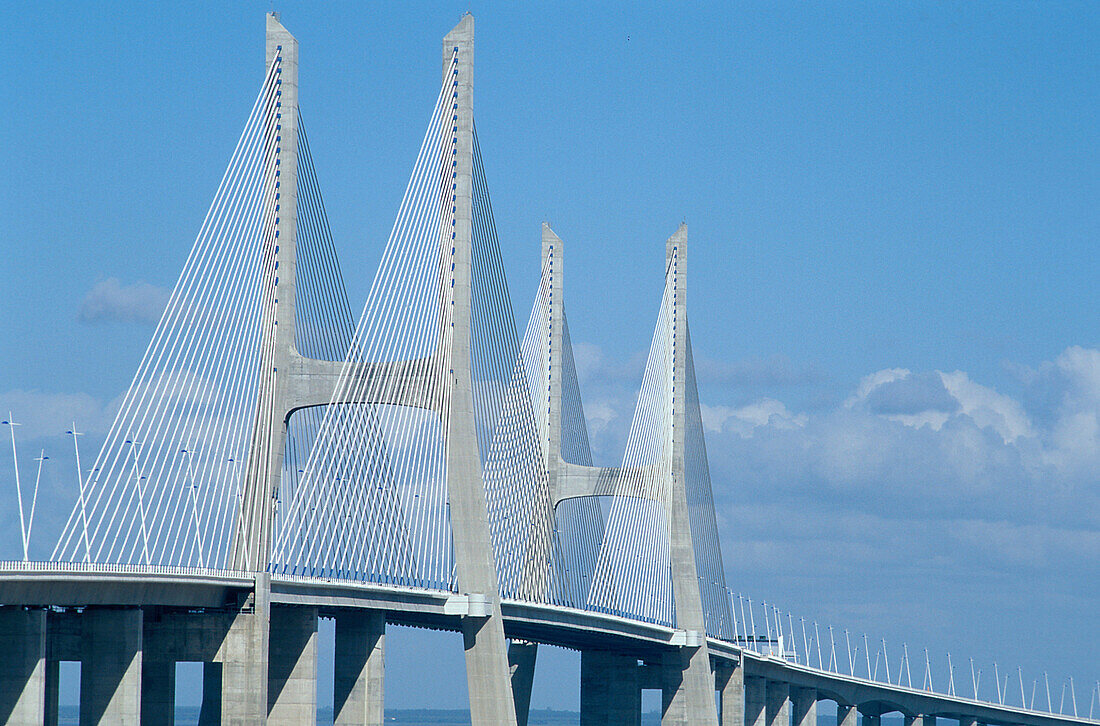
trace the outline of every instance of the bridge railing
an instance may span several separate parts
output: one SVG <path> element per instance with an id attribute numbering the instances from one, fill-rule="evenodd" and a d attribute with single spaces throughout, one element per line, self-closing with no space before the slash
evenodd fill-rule
<path id="1" fill-rule="evenodd" d="M 730 593 L 736 635 L 733 639 L 721 638 L 757 655 L 779 658 L 813 670 L 855 679 L 868 683 L 1004 708 L 1019 708 L 1031 712 L 1081 718 L 1085 715 L 1078 707 L 1076 687 L 1072 677 L 1063 682 L 1057 695 L 1052 693 L 1048 673 L 1033 679 L 1029 696 L 1021 667 L 1011 670 L 1002 670 L 999 663 L 993 662 L 993 674 L 988 674 L 969 657 L 964 668 L 956 666 L 950 653 L 946 654 L 947 667 L 941 678 L 936 678 L 928 650 L 923 648 L 924 660 L 914 681 L 907 643 L 902 643 L 900 656 L 892 666 L 885 638 L 871 639 L 864 633 L 854 642 L 850 631 L 793 616 L 766 602 L 757 603 L 761 618 L 757 621 L 751 599 Z M 1100 701 L 1100 681 L 1096 681 L 1089 689 L 1088 719 L 1092 720 Z M 996 699 L 989 697 L 989 675 L 993 676 Z M 758 630 L 759 625 L 764 625 L 764 633 Z M 1056 699 L 1060 707 L 1053 708 Z"/>
<path id="2" fill-rule="evenodd" d="M 167 566 L 118 563 L 23 561 L 0 561 L 0 572 L 53 573 L 79 573 L 121 575 L 180 576 L 228 578 L 254 580 L 254 573 L 238 570 L 207 568 L 184 566 Z"/>

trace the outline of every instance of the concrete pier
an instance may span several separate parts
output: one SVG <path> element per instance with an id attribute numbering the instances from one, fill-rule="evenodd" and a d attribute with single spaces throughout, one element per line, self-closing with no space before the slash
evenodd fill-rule
<path id="1" fill-rule="evenodd" d="M 716 689 L 720 694 L 720 726 L 746 726 L 745 717 L 745 688 L 744 669 L 741 663 L 733 666 L 720 667 L 716 673 Z"/>
<path id="2" fill-rule="evenodd" d="M 220 726 L 222 713 L 223 664 L 216 662 L 208 662 L 203 664 L 203 675 L 202 694 L 198 724 L 202 726 Z"/>
<path id="3" fill-rule="evenodd" d="M 858 720 L 858 712 L 855 706 L 849 705 L 837 704 L 837 726 L 857 726 Z"/>
<path id="4" fill-rule="evenodd" d="M 881 716 L 876 714 L 876 715 L 861 714 L 862 716 L 862 726 L 881 726 Z"/>
<path id="5" fill-rule="evenodd" d="M 45 694 L 44 717 L 43 722 L 44 726 L 58 726 L 59 714 L 60 661 L 47 659 L 45 663 Z"/>
<path id="6" fill-rule="evenodd" d="M 82 615 L 82 657 L 80 691 L 80 724 L 110 724 L 114 726 L 140 726 L 142 666 L 143 614 L 140 608 L 113 609 L 101 608 L 87 608 Z"/>
<path id="7" fill-rule="evenodd" d="M 714 695 L 714 681 L 708 665 L 699 665 L 702 660 L 710 661 L 705 647 L 685 647 L 665 652 L 662 664 L 662 726 L 692 726 L 717 723 L 717 712 Z M 699 677 L 704 667 L 706 671 L 704 679 Z"/>
<path id="8" fill-rule="evenodd" d="M 144 652 L 142 662 L 141 701 L 141 726 L 174 726 L 175 696 L 176 664 L 173 660 L 153 659 L 150 653 Z"/>
<path id="9" fill-rule="evenodd" d="M 271 607 L 270 620 L 269 663 L 267 723 L 271 726 L 299 726 L 316 722 L 317 636 L 317 609 L 313 607 L 281 607 Z"/>
<path id="10" fill-rule="evenodd" d="M 241 724 L 262 723 L 268 713 L 268 655 L 269 624 L 270 606 L 269 601 L 270 585 L 266 574 L 257 575 L 257 584 L 251 606 L 243 609 L 233 617 L 219 649 L 215 660 L 221 664 L 220 681 L 220 724 Z M 204 669 L 204 687 L 209 683 Z"/>
<path id="11" fill-rule="evenodd" d="M 767 726 L 790 726 L 790 685 L 785 682 L 768 680 L 766 688 L 766 720 Z"/>
<path id="12" fill-rule="evenodd" d="M 334 670 L 334 696 L 333 709 L 335 726 L 381 726 L 384 716 L 384 657 L 385 617 L 382 611 L 341 612 L 336 615 Z"/>
<path id="13" fill-rule="evenodd" d="M 641 705 L 638 659 L 603 651 L 581 651 L 581 691 L 580 695 L 581 715 L 580 722 L 582 726 L 635 726 L 640 723 Z"/>
<path id="14" fill-rule="evenodd" d="M 793 688 L 791 695 L 791 700 L 793 712 L 792 726 L 817 726 L 817 693 L 815 689 L 809 688 Z"/>
<path id="15" fill-rule="evenodd" d="M 759 677 L 744 677 L 745 688 L 744 693 L 744 726 L 765 726 L 766 719 L 767 684 L 766 679 Z"/>
<path id="16" fill-rule="evenodd" d="M 517 726 L 527 726 L 529 715 L 531 692 L 537 655 L 537 643 L 515 640 L 509 643 L 508 652 L 512 688 L 516 714 Z"/>
<path id="17" fill-rule="evenodd" d="M 0 722 L 17 726 L 36 726 L 45 722 L 46 678 L 46 615 L 44 609 L 0 608 L 0 678 Z"/>

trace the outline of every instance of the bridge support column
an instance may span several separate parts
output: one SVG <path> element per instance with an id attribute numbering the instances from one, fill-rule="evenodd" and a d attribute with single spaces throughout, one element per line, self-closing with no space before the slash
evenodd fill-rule
<path id="1" fill-rule="evenodd" d="M 862 714 L 863 726 L 881 726 L 881 715 L 874 715 Z"/>
<path id="2" fill-rule="evenodd" d="M 641 703 L 638 662 L 636 658 L 602 651 L 581 651 L 581 726 L 637 726 L 640 722 Z"/>
<path id="3" fill-rule="evenodd" d="M 268 689 L 270 605 L 270 579 L 268 573 L 258 573 L 250 607 L 246 604 L 234 617 L 228 628 L 216 659 L 221 669 L 204 669 L 204 701 L 208 700 L 205 692 L 216 685 L 214 674 L 218 670 L 220 713 L 220 724 L 263 724 L 268 712 Z"/>
<path id="4" fill-rule="evenodd" d="M 511 682 L 515 706 L 517 726 L 527 726 L 528 721 L 532 686 L 537 654 L 537 643 L 515 640 L 509 643 L 508 652 L 509 664 L 511 672 Z"/>
<path id="5" fill-rule="evenodd" d="M 82 655 L 80 693 L 80 723 L 84 725 L 101 724 L 115 726 L 140 726 L 143 625 L 143 615 L 140 609 L 110 609 L 88 608 L 82 613 Z"/>
<path id="6" fill-rule="evenodd" d="M 44 610 L 28 610 L 10 607 L 0 609 L 0 716 L 0 721 L 19 726 L 37 726 L 45 721 L 46 675 L 46 614 Z"/>
<path id="7" fill-rule="evenodd" d="M 317 608 L 276 606 L 270 610 L 270 631 L 267 723 L 272 726 L 297 726 L 316 722 L 317 639 Z"/>
<path id="8" fill-rule="evenodd" d="M 716 688 L 720 693 L 720 726 L 746 726 L 744 667 L 740 663 L 733 666 L 724 666 L 716 671 Z"/>
<path id="9" fill-rule="evenodd" d="M 903 720 L 904 726 L 936 726 L 936 721 L 934 716 L 929 717 L 923 715 L 911 716 L 907 714 L 903 714 Z"/>
<path id="10" fill-rule="evenodd" d="M 817 691 L 812 688 L 794 688 L 792 692 L 793 720 L 793 726 L 817 726 Z"/>
<path id="11" fill-rule="evenodd" d="M 976 719 L 964 716 L 960 716 L 959 721 L 959 726 L 978 726 L 978 722 Z"/>
<path id="12" fill-rule="evenodd" d="M 788 683 L 777 681 L 767 681 L 766 692 L 766 720 L 767 726 L 790 726 L 790 687 Z"/>
<path id="13" fill-rule="evenodd" d="M 198 726 L 220 726 L 222 713 L 223 664 L 216 662 L 205 662 L 203 666 L 203 673 L 202 694 Z"/>
<path id="14" fill-rule="evenodd" d="M 59 720 L 59 696 L 60 674 L 60 661 L 47 659 L 45 663 L 45 693 L 44 716 L 43 722 L 44 726 L 58 726 Z"/>
<path id="15" fill-rule="evenodd" d="M 858 712 L 855 706 L 849 705 L 837 704 L 837 726 L 857 726 Z"/>
<path id="16" fill-rule="evenodd" d="M 335 656 L 334 661 L 334 726 L 381 726 L 384 718 L 384 657 L 385 615 L 382 611 L 346 612 L 336 614 Z"/>
<path id="17" fill-rule="evenodd" d="M 682 647 L 672 651 L 666 651 L 662 664 L 663 670 L 662 726 L 693 726 L 711 723 L 707 710 L 713 712 L 714 723 L 718 723 L 714 700 L 713 679 L 709 672 L 709 662 L 706 666 L 708 683 L 699 683 L 700 659 L 709 659 L 705 646 L 699 647 Z"/>
<path id="18" fill-rule="evenodd" d="M 172 726 L 175 722 L 175 678 L 176 663 L 171 660 L 152 660 L 148 654 L 143 654 L 141 673 L 141 726 Z"/>
<path id="19" fill-rule="evenodd" d="M 744 726 L 766 726 L 766 708 L 767 684 L 766 679 L 759 677 L 744 677 L 745 688 L 744 697 Z"/>

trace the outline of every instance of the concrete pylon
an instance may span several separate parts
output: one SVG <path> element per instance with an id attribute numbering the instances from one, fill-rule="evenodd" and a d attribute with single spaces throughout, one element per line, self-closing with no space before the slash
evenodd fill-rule
<path id="1" fill-rule="evenodd" d="M 446 467 L 457 584 L 462 592 L 484 595 L 489 605 L 489 617 L 467 617 L 462 621 L 473 724 L 515 724 L 515 716 L 500 605 L 495 558 L 491 542 L 473 410 L 471 356 L 471 311 L 473 152 L 473 17 L 467 14 L 443 41 L 443 80 L 452 90 L 452 204 L 454 208 L 453 271 L 448 279 L 440 279 L 440 293 L 452 297 L 450 320 L 440 320 L 438 358 L 382 364 L 366 362 L 352 364 L 349 376 L 385 378 L 392 386 L 345 386 L 345 389 L 375 391 L 376 399 L 340 401 L 434 407 L 422 393 L 435 386 L 433 375 L 444 376 L 444 396 L 450 407 L 446 433 Z M 274 226 L 263 242 L 277 247 L 278 268 L 265 283 L 261 368 L 248 466 L 233 544 L 232 568 L 257 572 L 257 602 L 268 602 L 267 594 L 258 591 L 269 581 L 263 576 L 270 563 L 274 496 L 280 485 L 288 419 L 296 409 L 329 404 L 341 378 L 344 363 L 304 358 L 296 348 L 295 294 L 298 119 L 298 43 L 272 14 L 267 17 L 267 64 L 279 59 L 278 94 L 268 126 L 278 135 L 276 146 L 278 175 L 267 191 L 268 204 L 275 206 Z M 450 359 L 446 369 L 429 374 L 435 361 Z"/>
<path id="2" fill-rule="evenodd" d="M 256 410 L 238 520 L 230 563 L 235 570 L 266 571 L 270 560 L 274 496 L 280 483 L 288 417 L 290 412 L 289 376 L 277 374 L 288 371 L 295 351 L 296 319 L 296 262 L 298 122 L 298 42 L 282 25 L 275 14 L 266 15 L 266 67 L 277 61 L 276 102 L 269 108 L 267 126 L 277 138 L 267 144 L 274 144 L 276 174 L 265 187 L 265 205 L 273 209 L 274 228 L 264 231 L 263 245 L 273 248 L 276 263 L 268 273 L 271 278 L 263 281 L 261 372 L 257 383 Z"/>
<path id="3" fill-rule="evenodd" d="M 561 421 L 561 350 L 544 351 L 548 356 L 549 378 L 543 382 L 550 388 L 546 397 L 541 390 L 533 397 L 535 401 L 548 403 L 537 405 L 535 412 L 537 433 L 542 443 L 542 449 L 551 494 L 557 490 L 557 476 L 560 465 Z M 562 301 L 561 240 L 544 221 L 542 225 L 541 254 L 543 274 L 549 276 L 550 299 L 549 322 L 549 347 L 559 348 L 563 337 L 563 316 L 559 307 Z M 509 644 L 508 656 L 512 669 L 512 685 L 518 726 L 524 726 L 528 721 L 530 698 L 538 647 L 538 643 L 517 641 Z M 549 563 L 545 558 L 528 558 L 529 563 L 542 568 L 542 572 L 529 575 L 529 581 L 547 582 Z"/>
<path id="4" fill-rule="evenodd" d="M 687 225 L 682 223 L 666 244 L 666 267 L 673 283 L 673 328 L 672 343 L 673 385 L 671 470 L 673 479 L 669 499 L 665 504 L 670 540 L 671 575 L 677 628 L 699 633 L 701 643 L 698 647 L 685 646 L 679 651 L 680 658 L 668 666 L 680 669 L 679 685 L 662 719 L 663 726 L 694 726 L 704 724 L 717 724 L 718 718 L 714 695 L 714 683 L 706 641 L 706 625 L 699 585 L 689 514 L 685 475 L 686 394 L 689 338 L 688 333 L 686 298 L 687 264 Z"/>
<path id="5" fill-rule="evenodd" d="M 549 339 L 547 369 L 548 405 L 541 405 L 535 413 L 540 435 L 545 443 L 543 450 L 551 491 L 555 491 L 561 462 L 562 378 L 562 359 L 564 340 L 564 253 L 562 239 L 544 222 L 541 229 L 541 256 L 543 273 L 549 276 Z M 540 401 L 545 397 L 540 395 L 535 398 Z"/>
<path id="6" fill-rule="evenodd" d="M 697 633 L 699 645 L 684 646 L 661 661 L 665 671 L 665 707 L 661 723 L 681 725 L 718 724 L 718 715 L 714 695 L 714 680 L 706 643 L 706 625 L 699 585 L 689 514 L 685 476 L 685 437 L 687 426 L 687 396 L 682 393 L 688 381 L 687 368 L 690 362 L 686 299 L 687 251 L 687 226 L 682 224 L 666 243 L 666 268 L 672 277 L 673 291 L 672 379 L 677 395 L 673 396 L 672 418 L 668 423 L 672 430 L 671 465 L 673 480 L 669 496 L 660 500 L 669 526 L 671 567 L 677 628 Z M 544 223 L 542 230 L 542 270 L 549 288 L 548 320 L 549 340 L 543 351 L 542 370 L 548 373 L 539 383 L 548 387 L 534 398 L 548 403 L 538 406 L 535 412 L 544 453 L 552 501 L 556 507 L 564 499 L 584 496 L 635 495 L 622 488 L 619 468 L 582 466 L 561 460 L 562 421 L 562 379 L 564 343 L 563 245 L 561 239 Z"/>
<path id="7" fill-rule="evenodd" d="M 473 408 L 471 350 L 473 127 L 474 18 L 468 14 L 444 37 L 442 49 L 444 83 L 452 89 L 453 144 L 452 193 L 454 220 L 450 369 L 448 379 L 450 409 L 446 435 L 447 487 L 450 510 L 457 583 L 460 592 L 485 595 L 489 612 L 488 617 L 463 617 L 462 623 L 472 724 L 479 726 L 515 726 L 516 719 L 501 611 L 496 563 L 490 536 L 486 501 Z"/>
<path id="8" fill-rule="evenodd" d="M 241 499 L 233 538 L 230 568 L 243 571 L 267 572 L 270 562 L 275 497 L 281 485 L 288 421 L 296 410 L 330 404 L 343 372 L 344 362 L 314 359 L 301 355 L 296 346 L 297 326 L 296 309 L 298 152 L 299 140 L 298 113 L 298 43 L 273 13 L 266 16 L 266 51 L 267 67 L 279 59 L 275 103 L 269 105 L 266 126 L 273 135 L 276 175 L 270 178 L 264 190 L 267 218 L 274 220 L 270 228 L 264 230 L 262 244 L 269 247 L 276 263 L 263 271 L 260 368 L 256 383 L 256 404 Z M 380 376 L 395 382 L 377 400 L 339 399 L 348 403 L 390 403 L 398 405 L 419 405 L 424 384 L 414 363 L 404 361 L 393 364 L 365 364 L 352 366 L 352 376 L 365 377 Z"/>

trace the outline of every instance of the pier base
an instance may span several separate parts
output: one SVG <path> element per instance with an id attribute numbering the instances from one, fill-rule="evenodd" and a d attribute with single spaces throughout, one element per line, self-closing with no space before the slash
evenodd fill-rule
<path id="1" fill-rule="evenodd" d="M 334 726 L 381 726 L 384 718 L 384 659 L 385 615 L 380 611 L 342 612 L 336 616 L 334 671 Z"/>

